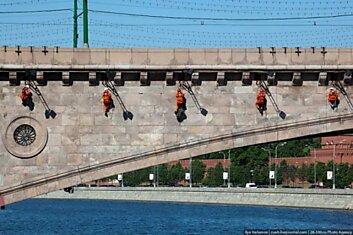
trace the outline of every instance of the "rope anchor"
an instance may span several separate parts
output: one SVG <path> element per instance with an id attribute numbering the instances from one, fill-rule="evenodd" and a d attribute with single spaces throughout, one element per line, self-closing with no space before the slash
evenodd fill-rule
<path id="1" fill-rule="evenodd" d="M 275 110 L 278 114 L 280 118 L 284 120 L 286 117 L 286 113 L 284 111 L 280 110 L 277 104 L 270 91 L 268 86 L 267 85 L 264 81 L 259 81 L 255 83 L 260 87 L 263 88 L 266 94 L 269 98 Z"/>
<path id="2" fill-rule="evenodd" d="M 133 114 L 132 112 L 128 111 L 121 98 L 114 85 L 111 80 L 111 79 L 115 77 L 116 73 L 111 71 L 106 71 L 105 76 L 106 76 L 106 80 L 104 81 L 102 81 L 102 85 L 109 89 L 109 90 L 116 98 L 120 106 L 123 111 L 123 116 L 124 120 L 130 119 L 131 120 L 132 120 L 134 115 Z"/>

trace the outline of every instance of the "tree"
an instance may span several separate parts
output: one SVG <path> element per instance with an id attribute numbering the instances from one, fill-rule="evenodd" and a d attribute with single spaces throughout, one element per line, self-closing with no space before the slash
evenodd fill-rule
<path id="1" fill-rule="evenodd" d="M 232 183 L 237 186 L 245 186 L 246 183 L 250 181 L 249 173 L 250 169 L 246 167 L 242 166 L 238 166 L 234 164 L 232 164 L 231 167 L 231 175 L 230 173 L 231 181 Z"/>
<path id="2" fill-rule="evenodd" d="M 320 162 L 318 162 L 317 164 L 316 162 L 317 182 L 322 182 L 326 181 L 326 165 L 324 163 Z"/>
<path id="3" fill-rule="evenodd" d="M 168 185 L 169 181 L 168 174 L 169 168 L 168 170 L 168 166 L 167 164 L 163 164 L 158 166 L 158 177 L 159 185 Z"/>
<path id="4" fill-rule="evenodd" d="M 304 163 L 297 169 L 298 171 L 298 177 L 302 184 L 303 183 L 306 181 L 307 181 L 309 174 L 309 167 L 305 164 Z"/>
<path id="5" fill-rule="evenodd" d="M 124 185 L 129 186 L 138 186 L 145 182 L 148 182 L 149 178 L 149 174 L 152 170 L 151 166 L 150 168 L 146 168 L 131 172 L 129 172 L 124 174 Z"/>
<path id="6" fill-rule="evenodd" d="M 213 168 L 209 168 L 207 172 L 208 172 L 207 177 L 205 181 L 203 181 L 203 183 L 209 186 L 218 186 L 223 184 L 223 167 L 221 163 L 219 163 Z"/>
<path id="7" fill-rule="evenodd" d="M 307 181 L 311 183 L 315 183 L 315 163 L 314 165 L 313 163 L 309 165 L 308 168 L 308 174 L 309 174 L 307 178 Z"/>
<path id="8" fill-rule="evenodd" d="M 331 188 L 332 188 L 333 184 L 333 178 L 330 180 L 327 179 L 327 171 L 333 171 L 333 161 L 331 161 L 327 163 L 325 167 L 325 177 L 323 181 L 325 186 L 327 186 Z"/>
<path id="9" fill-rule="evenodd" d="M 268 166 L 264 167 L 256 167 L 253 174 L 253 182 L 254 182 L 259 185 L 268 185 L 269 183 L 269 171 Z"/>
<path id="10" fill-rule="evenodd" d="M 350 167 L 347 173 L 347 177 L 346 175 L 347 178 L 347 181 L 350 182 L 350 185 L 353 181 L 353 164 L 351 165 L 350 166 Z"/>
<path id="11" fill-rule="evenodd" d="M 206 166 L 202 161 L 198 160 L 193 160 L 192 163 L 192 170 L 191 174 L 192 178 L 192 182 L 197 184 L 201 183 L 202 179 L 204 178 Z"/>
<path id="12" fill-rule="evenodd" d="M 287 167 L 288 171 L 287 170 L 288 180 L 289 178 L 291 182 L 294 183 L 297 176 L 296 172 L 297 170 L 297 168 L 293 165 L 291 165 Z"/>
<path id="13" fill-rule="evenodd" d="M 282 185 L 283 183 L 287 184 L 288 178 L 288 166 L 286 161 L 285 160 L 281 161 L 281 162 L 279 166 L 278 173 L 278 183 L 279 181 Z"/>
<path id="14" fill-rule="evenodd" d="M 185 170 L 182 166 L 180 162 L 179 162 L 176 164 L 171 166 L 168 173 L 169 185 L 172 186 L 177 186 L 179 181 L 184 180 Z"/>
<path id="15" fill-rule="evenodd" d="M 336 166 L 336 186 L 340 188 L 345 188 L 343 187 L 350 185 L 352 181 L 349 180 L 347 176 L 349 172 L 349 167 L 347 163 L 341 163 L 337 165 Z"/>

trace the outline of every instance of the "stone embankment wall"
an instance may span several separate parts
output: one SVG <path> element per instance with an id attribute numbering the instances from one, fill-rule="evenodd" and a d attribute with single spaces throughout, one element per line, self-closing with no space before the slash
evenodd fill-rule
<path id="1" fill-rule="evenodd" d="M 192 203 L 205 203 L 220 204 L 243 205 L 269 206 L 278 207 L 293 207 L 314 208 L 337 209 L 342 209 L 353 210 L 353 190 L 307 189 L 260 189 L 216 188 L 149 188 L 76 188 L 73 194 L 66 193 L 63 190 L 54 192 L 39 197 L 37 198 L 56 199 L 88 199 L 134 201 L 150 201 L 169 202 Z"/>

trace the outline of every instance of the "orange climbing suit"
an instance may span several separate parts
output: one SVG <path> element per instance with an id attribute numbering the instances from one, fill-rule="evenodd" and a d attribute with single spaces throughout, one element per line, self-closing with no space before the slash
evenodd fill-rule
<path id="1" fill-rule="evenodd" d="M 258 107 L 265 104 L 266 96 L 265 92 L 264 91 L 260 91 L 260 93 L 259 91 L 256 97 L 256 107 Z"/>
<path id="2" fill-rule="evenodd" d="M 178 89 L 176 95 L 176 112 L 184 102 L 184 94 L 180 91 L 182 90 Z"/>
<path id="3" fill-rule="evenodd" d="M 111 108 L 112 104 L 112 96 L 110 92 L 108 91 L 104 91 L 102 96 L 103 102 L 103 108 L 104 112 L 106 112 Z"/>
<path id="4" fill-rule="evenodd" d="M 328 101 L 331 103 L 335 103 L 338 99 L 339 95 L 337 91 L 334 90 L 330 90 L 328 96 Z"/>
<path id="5" fill-rule="evenodd" d="M 24 101 L 28 99 L 30 95 L 30 90 L 26 87 L 25 87 L 21 90 L 23 91 L 19 94 L 19 98 L 20 97 L 22 101 Z"/>

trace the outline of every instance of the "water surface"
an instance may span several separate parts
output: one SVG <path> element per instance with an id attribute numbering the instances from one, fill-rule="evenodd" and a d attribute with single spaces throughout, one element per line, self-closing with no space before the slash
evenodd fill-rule
<path id="1" fill-rule="evenodd" d="M 0 234 L 179 234 L 243 234 L 244 229 L 353 229 L 353 212 L 328 210 L 260 207 L 242 206 L 232 206 L 193 204 L 161 203 L 109 201 L 97 200 L 58 200 L 32 199 L 8 205 L 5 210 L 0 211 Z"/>

